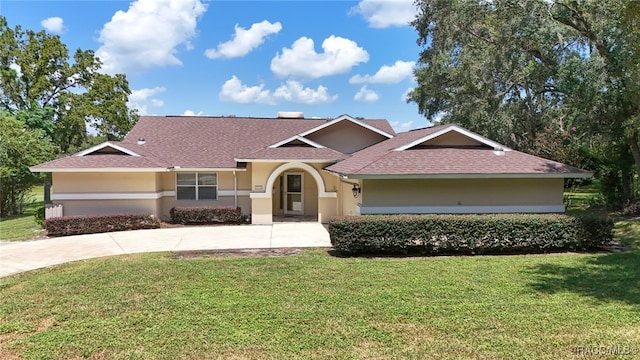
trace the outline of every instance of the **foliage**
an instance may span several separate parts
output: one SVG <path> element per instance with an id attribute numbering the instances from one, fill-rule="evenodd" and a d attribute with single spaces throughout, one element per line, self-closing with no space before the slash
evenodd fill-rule
<path id="1" fill-rule="evenodd" d="M 36 223 L 42 227 L 44 227 L 45 223 L 46 213 L 46 208 L 45 206 L 41 206 L 37 208 L 36 209 L 33 214 L 34 220 Z"/>
<path id="2" fill-rule="evenodd" d="M 228 206 L 210 207 L 204 206 L 202 207 L 175 207 L 170 210 L 171 221 L 174 223 L 183 224 L 202 224 L 225 223 L 243 223 L 245 218 L 242 216 L 241 208 L 237 207 Z"/>
<path id="3" fill-rule="evenodd" d="M 30 200 L 26 202 L 23 207 L 23 214 L 0 218 L 0 240 L 30 240 L 44 232 L 44 229 L 35 222 L 34 213 L 39 206 L 44 206 L 44 199 L 43 186 L 37 186 L 32 188 L 30 193 L 25 197 Z"/>
<path id="4" fill-rule="evenodd" d="M 628 206 L 623 209 L 622 214 L 624 216 L 632 217 L 636 217 L 640 216 L 640 203 L 635 203 L 637 204 L 632 204 Z"/>
<path id="5" fill-rule="evenodd" d="M 563 215 L 513 214 L 503 215 L 398 215 L 347 217 L 337 217 L 330 222 L 329 229 L 332 244 L 337 251 L 347 255 L 374 254 L 406 254 L 412 252 L 427 254 L 476 254 L 499 253 L 529 253 L 584 250 L 594 249 L 610 243 L 613 238 L 613 221 L 605 217 L 575 217 Z"/>
<path id="6" fill-rule="evenodd" d="M 59 36 L 40 31 L 23 30 L 19 25 L 12 29 L 8 25 L 6 18 L 0 16 L 0 89 L 0 108 L 14 113 L 31 128 L 43 130 L 60 149 L 63 154 L 74 146 L 80 146 L 85 139 L 87 125 L 94 127 L 99 136 L 113 140 L 122 138 L 132 127 L 137 120 L 137 112 L 127 109 L 127 98 L 131 92 L 125 76 L 121 74 L 112 76 L 100 73 L 101 63 L 91 50 L 76 50 L 71 59 L 66 45 L 62 43 Z"/>
<path id="7" fill-rule="evenodd" d="M 83 234 L 89 234 L 105 232 L 144 229 L 160 228 L 160 223 L 158 219 L 151 215 L 143 214 L 117 214 L 113 215 L 77 216 L 72 216 L 47 219 L 44 224 L 49 236 L 63 236 Z"/>
<path id="8" fill-rule="evenodd" d="M 0 279 L 0 354 L 7 359 L 58 359 L 79 358 L 102 359 L 550 359 L 581 358 L 578 347 L 606 345 L 637 348 L 640 323 L 640 257 L 638 252 L 607 254 L 580 254 L 545 256 L 491 256 L 428 258 L 344 258 L 330 256 L 325 249 L 304 251 L 294 256 L 245 257 L 238 253 L 208 254 L 186 260 L 175 259 L 164 253 L 123 255 L 64 264 Z"/>
<path id="9" fill-rule="evenodd" d="M 514 148 L 550 157 L 568 164 L 593 170 L 601 177 L 606 199 L 614 205 L 621 205 L 633 199 L 638 191 L 632 175 L 640 173 L 640 152 L 638 148 L 640 124 L 640 35 L 640 8 L 636 2 L 623 0 L 607 1 L 532 0 L 522 1 L 457 1 L 417 0 L 418 15 L 412 24 L 418 32 L 418 43 L 424 47 L 415 74 L 419 84 L 409 95 L 409 100 L 418 104 L 419 111 L 431 120 L 441 117 L 443 122 L 457 123 Z"/>
<path id="10" fill-rule="evenodd" d="M 33 186 L 39 183 L 40 176 L 29 171 L 29 167 L 50 159 L 54 152 L 54 148 L 41 130 L 26 128 L 25 124 L 6 113 L 0 110 L 0 216 L 4 217 L 21 213 L 25 197 Z"/>

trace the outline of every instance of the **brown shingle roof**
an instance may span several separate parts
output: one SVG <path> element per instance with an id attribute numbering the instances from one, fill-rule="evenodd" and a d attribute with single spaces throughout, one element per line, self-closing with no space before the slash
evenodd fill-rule
<path id="1" fill-rule="evenodd" d="M 264 159 L 304 160 L 326 160 L 335 161 L 344 159 L 348 157 L 347 155 L 329 148 L 320 148 L 297 146 L 287 147 L 269 148 L 261 149 L 239 159 L 255 160 Z"/>
<path id="2" fill-rule="evenodd" d="M 124 156 L 114 158 L 101 154 L 67 157 L 32 167 L 33 170 L 82 167 L 87 168 L 124 167 L 168 167 L 179 166 L 183 168 L 236 168 L 236 158 L 249 158 L 252 154 L 258 158 L 268 158 L 268 156 L 279 156 L 283 159 L 292 158 L 300 159 L 290 150 L 267 149 L 271 145 L 285 139 L 324 124 L 330 120 L 324 119 L 285 119 L 263 118 L 174 116 L 142 116 L 131 131 L 122 142 L 113 142 L 143 156 L 138 157 Z M 310 159 L 344 159 L 345 155 L 329 149 L 315 149 L 299 153 Z M 386 120 L 359 120 L 371 126 L 391 134 L 395 134 Z M 145 142 L 142 146 L 137 143 L 139 138 L 143 138 Z M 113 166 L 121 162 L 123 166 Z"/>
<path id="3" fill-rule="evenodd" d="M 584 170 L 513 150 L 503 152 L 503 155 L 496 155 L 493 148 L 482 146 L 461 147 L 451 146 L 416 147 L 401 151 L 393 150 L 441 130 L 447 126 L 440 126 L 401 133 L 395 137 L 353 154 L 350 158 L 329 166 L 327 170 L 346 175 L 485 175 L 529 175 L 552 174 L 572 174 L 589 173 Z"/>

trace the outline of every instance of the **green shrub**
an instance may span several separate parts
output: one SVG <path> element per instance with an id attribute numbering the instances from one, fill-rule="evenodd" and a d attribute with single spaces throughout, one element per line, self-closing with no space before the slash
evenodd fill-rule
<path id="1" fill-rule="evenodd" d="M 87 234 L 117 231 L 160 228 L 160 221 L 152 215 L 144 214 L 119 214 L 115 215 L 79 216 L 71 216 L 48 219 L 44 222 L 49 236 L 62 236 L 82 234 Z"/>
<path id="2" fill-rule="evenodd" d="M 41 227 L 43 227 L 45 223 L 45 216 L 46 210 L 45 206 L 41 206 L 37 208 L 36 209 L 33 215 L 34 215 L 34 219 L 37 224 Z"/>
<path id="3" fill-rule="evenodd" d="M 174 223 L 183 224 L 203 224 L 226 223 L 243 223 L 244 219 L 243 215 L 239 207 L 225 206 L 219 207 L 175 207 L 170 210 L 171 221 Z"/>
<path id="4" fill-rule="evenodd" d="M 556 214 L 493 214 L 489 215 L 369 215 L 354 217 L 336 217 L 329 222 L 329 231 L 332 244 L 337 251 L 346 255 L 373 254 L 406 254 L 410 253 L 433 254 L 539 253 L 546 252 L 590 250 L 607 244 L 613 240 L 613 221 L 603 217 L 578 217 Z"/>

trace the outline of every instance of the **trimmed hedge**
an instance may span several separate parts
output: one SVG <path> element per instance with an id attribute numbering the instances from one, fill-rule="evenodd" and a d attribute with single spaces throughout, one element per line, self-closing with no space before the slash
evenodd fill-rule
<path id="1" fill-rule="evenodd" d="M 117 214 L 113 215 L 77 216 L 70 216 L 47 219 L 44 224 L 49 236 L 62 236 L 119 231 L 142 229 L 151 229 L 160 227 L 160 221 L 152 215 L 144 214 Z"/>
<path id="2" fill-rule="evenodd" d="M 332 245 L 339 252 L 346 255 L 375 254 L 485 254 L 508 253 L 536 253 L 566 251 L 582 251 L 601 247 L 611 242 L 613 238 L 613 221 L 604 217 L 579 217 L 557 214 L 493 214 L 489 215 L 368 215 L 352 217 L 336 217 L 329 222 L 329 232 Z"/>
<path id="3" fill-rule="evenodd" d="M 230 206 L 222 206 L 218 207 L 175 207 L 170 210 L 171 222 L 179 224 L 202 224 L 225 223 L 242 223 L 244 219 L 241 209 L 242 208 Z"/>

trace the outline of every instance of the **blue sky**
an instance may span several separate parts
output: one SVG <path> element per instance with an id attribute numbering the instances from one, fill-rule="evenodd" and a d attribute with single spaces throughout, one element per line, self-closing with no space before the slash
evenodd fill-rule
<path id="1" fill-rule="evenodd" d="M 77 48 L 94 50 L 103 62 L 103 71 L 110 73 L 126 73 L 131 89 L 130 106 L 138 108 L 141 114 L 174 115 L 188 114 L 274 117 L 278 111 L 303 111 L 306 117 L 333 117 L 344 114 L 389 120 L 397 131 L 426 126 L 428 122 L 418 113 L 417 105 L 404 102 L 404 94 L 415 85 L 412 71 L 421 49 L 416 43 L 417 33 L 407 24 L 416 14 L 411 0 L 313 1 L 208 1 L 204 0 L 68 1 L 30 1 L 0 0 L 0 13 L 7 18 L 10 26 L 20 25 L 24 28 L 58 34 L 72 53 Z"/>

